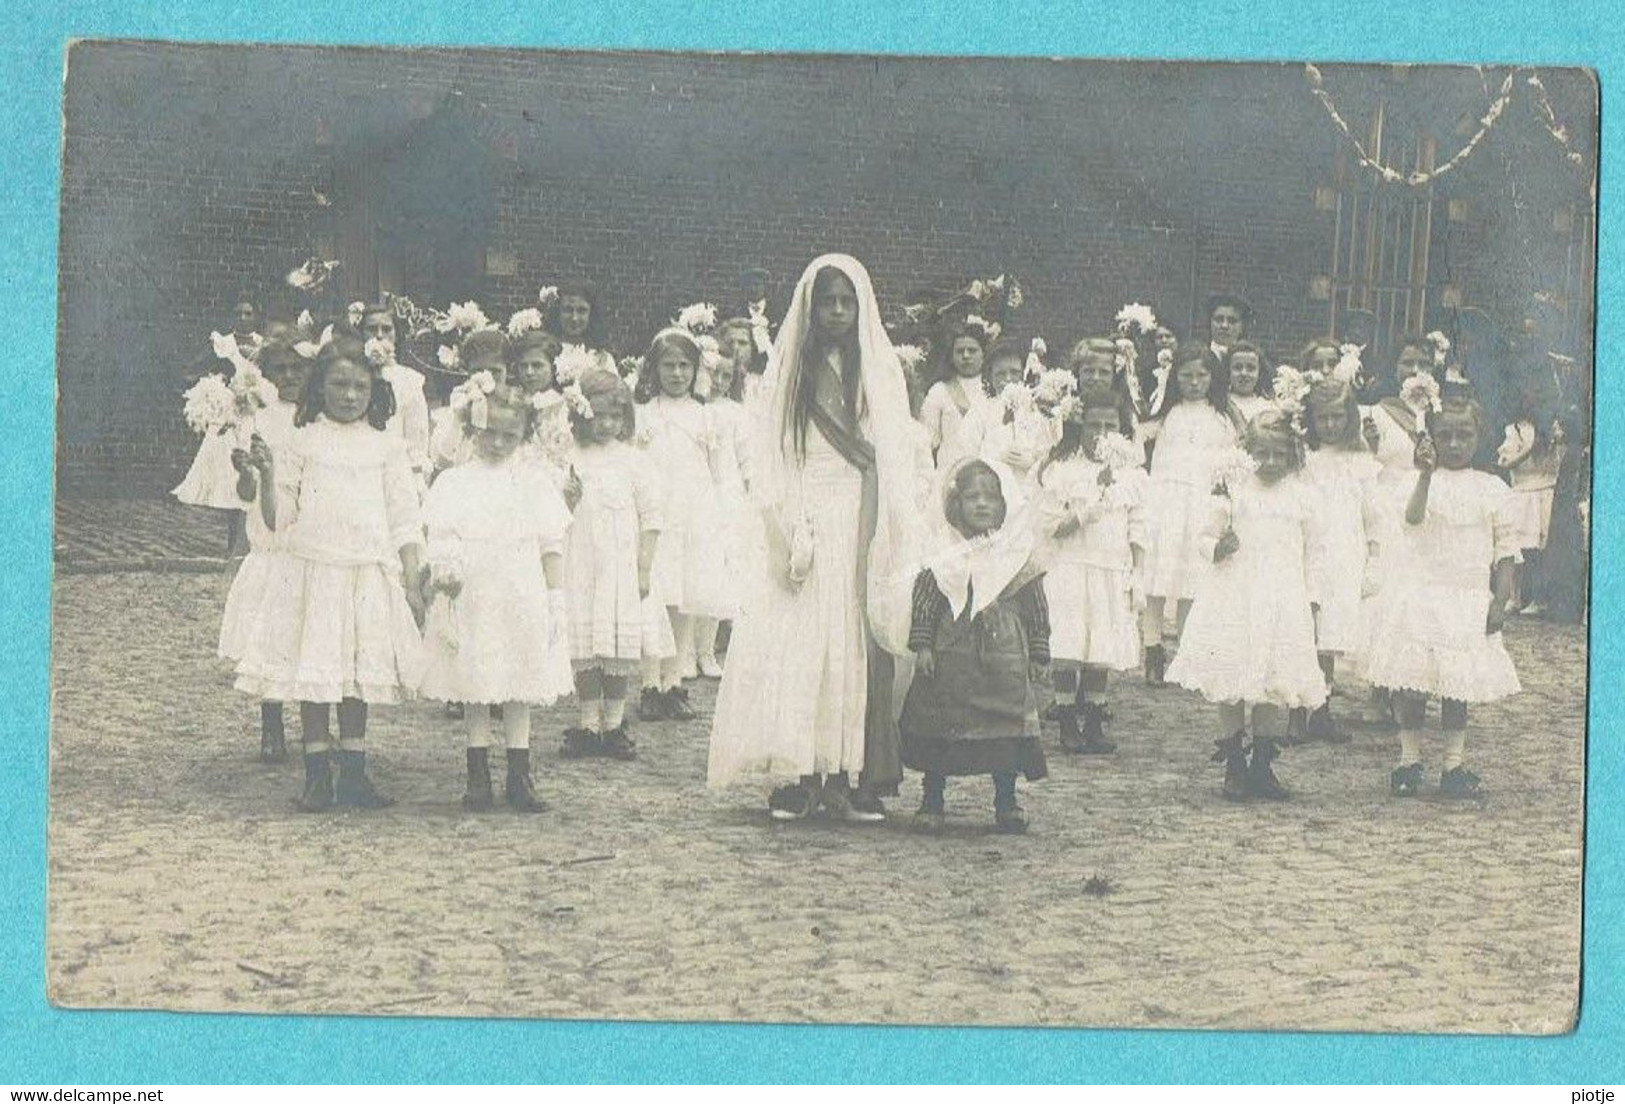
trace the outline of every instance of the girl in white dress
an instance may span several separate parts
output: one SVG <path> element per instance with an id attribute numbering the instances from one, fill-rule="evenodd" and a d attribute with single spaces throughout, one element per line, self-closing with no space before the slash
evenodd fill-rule
<path id="1" fill-rule="evenodd" d="M 300 701 L 306 780 L 299 808 L 320 812 L 335 804 L 375 808 L 393 803 L 373 786 L 365 771 L 365 734 L 369 703 L 399 703 L 417 685 L 420 663 L 422 537 L 417 492 L 402 439 L 384 430 L 394 407 L 390 388 L 366 359 L 361 341 L 340 335 L 322 351 L 304 389 L 291 438 L 283 457 L 267 451 L 260 478 L 260 505 L 266 525 L 282 534 L 284 546 L 237 667 L 237 689 L 264 699 Z M 329 713 L 337 704 L 339 779 L 333 781 L 329 739 Z"/>
<path id="2" fill-rule="evenodd" d="M 1234 404 L 1240 424 L 1245 425 L 1272 404 L 1270 398 L 1272 383 L 1271 373 L 1266 371 L 1262 352 L 1258 346 L 1242 340 L 1229 349 L 1225 359 L 1225 367 L 1229 375 L 1230 401 Z"/>
<path id="3" fill-rule="evenodd" d="M 1148 546 L 1144 568 L 1146 606 L 1141 623 L 1146 681 L 1153 686 L 1164 686 L 1168 645 L 1181 636 L 1199 580 L 1207 573 L 1209 557 L 1198 548 L 1202 524 L 1209 515 L 1214 465 L 1218 457 L 1236 446 L 1237 428 L 1230 413 L 1228 380 L 1222 364 L 1203 348 L 1184 350 L 1173 365 L 1171 382 L 1146 427 L 1145 437 L 1153 443 L 1147 499 Z M 1170 601 L 1176 605 L 1173 626 L 1166 623 L 1166 606 Z"/>
<path id="4" fill-rule="evenodd" d="M 991 401 L 973 407 L 960 422 L 957 442 L 945 451 L 947 455 L 963 458 L 976 457 L 1005 466 L 1020 480 L 1025 480 L 1032 468 L 1047 456 L 1057 441 L 1057 423 L 1033 403 L 1021 403 L 1013 407 L 1007 400 L 1006 387 L 1023 384 L 1028 347 L 1017 340 L 997 341 L 988 351 L 984 376 Z M 945 474 L 950 468 L 939 465 L 939 470 Z"/>
<path id="5" fill-rule="evenodd" d="M 721 484 L 728 465 L 724 441 L 714 426 L 710 410 L 696 399 L 696 383 L 704 353 L 686 329 L 673 327 L 658 332 L 647 352 L 636 398 L 640 405 L 637 437 L 662 495 L 662 534 L 654 564 L 654 587 L 667 608 L 677 653 L 666 659 L 645 659 L 639 717 L 645 721 L 693 719 L 694 715 L 681 680 L 698 676 L 696 628 L 714 638 L 717 620 L 731 613 L 726 577 L 717 569 L 724 563 L 726 536 Z"/>
<path id="6" fill-rule="evenodd" d="M 662 522 L 663 499 L 644 452 L 630 443 L 636 429 L 631 392 L 615 371 L 591 369 L 567 389 L 572 392 L 570 421 L 578 446 L 572 465 L 582 491 L 571 526 L 564 561 L 570 617 L 569 637 L 574 683 L 580 709 L 579 725 L 566 730 L 562 754 L 568 758 L 599 755 L 628 760 L 637 756 L 624 724 L 628 677 L 637 673 L 644 656 L 661 658 L 676 653 L 663 609 L 646 609 Z"/>
<path id="7" fill-rule="evenodd" d="M 833 254 L 815 259 L 802 275 L 770 358 L 763 404 L 752 430 L 751 487 L 768 536 L 767 578 L 737 622 L 711 734 L 708 781 L 718 787 L 747 778 L 786 781 L 768 800 L 773 818 L 797 821 L 821 806 L 838 820 L 883 820 L 880 795 L 894 792 L 903 775 L 893 694 L 894 657 L 907 651 L 913 584 L 923 543 L 905 377 L 882 324 L 879 306 L 864 267 L 852 257 Z"/>
<path id="8" fill-rule="evenodd" d="M 971 412 L 994 402 L 994 394 L 985 378 L 984 366 L 989 338 L 984 328 L 973 323 L 959 323 L 949 328 L 941 347 L 946 363 L 941 379 L 928 388 L 919 417 L 928 430 L 938 471 L 946 471 L 966 455 L 961 446 L 961 423 Z"/>
<path id="9" fill-rule="evenodd" d="M 1505 427 L 1504 438 L 1497 450 L 1496 465 L 1509 473 L 1514 494 L 1511 503 L 1514 522 L 1522 533 L 1522 564 L 1518 571 L 1511 609 L 1533 613 L 1542 612 L 1536 602 L 1534 581 L 1537 577 L 1537 568 L 1548 539 L 1557 479 L 1565 451 L 1560 423 L 1539 413 L 1542 405 L 1532 386 L 1525 385 L 1514 420 Z"/>
<path id="10" fill-rule="evenodd" d="M 741 592 L 747 581 L 761 575 L 760 562 L 766 551 L 758 520 L 748 505 L 748 475 L 749 425 L 743 390 L 756 349 L 749 321 L 735 318 L 718 326 L 718 338 L 724 358 L 712 367 L 713 394 L 707 405 L 718 443 L 716 462 L 722 517 L 722 561 L 712 567 L 725 580 L 730 620 L 741 608 Z M 699 619 L 696 624 L 697 667 L 702 678 L 721 678 L 722 668 L 715 653 L 721 624 L 706 626 L 710 619 Z"/>
<path id="11" fill-rule="evenodd" d="M 398 362 L 396 358 L 397 334 L 394 311 L 387 304 L 372 304 L 363 308 L 360 323 L 368 354 L 394 392 L 396 411 L 387 427 L 403 439 L 414 475 L 425 489 L 432 471 L 429 454 L 430 420 L 423 374 Z"/>
<path id="12" fill-rule="evenodd" d="M 424 697 L 465 704 L 467 787 L 461 804 L 470 811 L 490 809 L 494 803 L 489 760 L 492 705 L 500 705 L 507 764 L 504 800 L 518 812 L 533 813 L 544 809 L 533 788 L 530 763 L 531 705 L 549 705 L 572 690 L 562 556 L 570 515 L 547 472 L 523 458 L 521 446 L 536 430 L 536 410 L 520 388 L 506 383 L 485 394 L 464 393 L 457 412 L 471 430 L 473 457 L 439 476 L 424 503 L 428 563 L 426 661 L 419 689 Z"/>
<path id="13" fill-rule="evenodd" d="M 1372 495 L 1381 466 L 1363 441 L 1356 395 L 1351 382 L 1328 378 L 1312 386 L 1305 399 L 1306 452 L 1304 478 L 1312 489 L 1325 551 L 1310 582 L 1310 597 L 1315 606 L 1316 643 L 1329 692 L 1333 685 L 1338 655 L 1354 657 L 1361 638 L 1361 605 L 1370 559 L 1378 553 L 1376 534 L 1368 532 Z M 1329 696 L 1300 726 L 1307 739 L 1341 743 L 1349 739 L 1334 723 Z"/>
<path id="14" fill-rule="evenodd" d="M 259 507 L 260 480 L 271 455 L 286 454 L 294 429 L 294 419 L 309 367 L 307 360 L 287 344 L 267 344 L 261 354 L 260 369 L 278 397 L 255 415 L 254 436 L 247 450 L 234 450 L 232 459 L 238 474 L 238 494 L 248 510 L 246 522 L 249 552 L 239 566 L 225 601 L 218 646 L 218 656 L 234 663 L 241 659 L 282 551 L 284 535 L 268 527 Z M 261 700 L 261 761 L 269 764 L 283 762 L 287 759 L 283 701 L 274 699 Z"/>
<path id="15" fill-rule="evenodd" d="M 1370 609 L 1363 673 L 1374 684 L 1391 690 L 1399 722 L 1400 759 L 1389 780 L 1395 796 L 1415 796 L 1423 784 L 1421 744 L 1429 696 L 1441 699 L 1441 727 L 1445 743 L 1440 791 L 1445 797 L 1473 797 L 1479 793 L 1479 777 L 1464 766 L 1468 703 L 1496 701 L 1521 690 L 1501 636 L 1518 560 L 1520 534 L 1514 518 L 1510 491 L 1499 478 L 1469 467 L 1488 426 L 1479 403 L 1461 395 L 1444 398 L 1441 411 L 1428 417 L 1428 434 L 1417 443 L 1410 487 L 1400 487 L 1388 506 L 1401 512 L 1396 538 L 1404 571 L 1385 571 Z"/>
<path id="16" fill-rule="evenodd" d="M 591 280 L 580 279 L 559 284 L 556 294 L 548 300 L 543 329 L 557 336 L 564 345 L 583 348 L 599 368 L 614 372 L 618 370 L 610 345 L 599 286 Z"/>
<path id="17" fill-rule="evenodd" d="M 1042 526 L 1050 542 L 1045 586 L 1050 610 L 1051 645 L 1063 749 L 1086 754 L 1108 754 L 1117 749 L 1104 732 L 1109 715 L 1104 697 L 1110 671 L 1130 670 L 1140 662 L 1139 610 L 1145 601 L 1138 582 L 1146 544 L 1145 503 L 1147 475 L 1138 465 L 1138 449 L 1125 431 L 1131 429 L 1133 403 L 1126 393 L 1114 395 L 1093 389 L 1064 418 L 1060 439 L 1033 478 Z"/>
<path id="18" fill-rule="evenodd" d="M 1297 431 L 1284 412 L 1271 408 L 1249 423 L 1244 438 L 1253 471 L 1220 469 L 1222 493 L 1210 493 L 1196 546 L 1212 565 L 1199 586 L 1178 654 L 1168 670 L 1168 678 L 1218 705 L 1219 732 L 1214 759 L 1225 763 L 1223 794 L 1228 800 L 1283 799 L 1288 795 L 1269 766 L 1278 753 L 1283 709 L 1318 707 L 1326 698 L 1326 685 L 1317 658 L 1309 589 L 1322 553 L 1312 491 L 1301 477 L 1302 457 Z"/>

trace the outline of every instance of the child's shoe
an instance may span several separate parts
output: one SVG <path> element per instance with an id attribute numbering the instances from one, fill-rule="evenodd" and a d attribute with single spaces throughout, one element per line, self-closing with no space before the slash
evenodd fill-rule
<path id="1" fill-rule="evenodd" d="M 339 762 L 339 773 L 335 788 L 334 799 L 335 804 L 357 808 L 372 809 L 389 807 L 395 804 L 395 799 L 379 792 L 365 772 L 365 751 L 349 751 L 341 749 L 338 754 Z"/>
<path id="2" fill-rule="evenodd" d="M 1442 773 L 1440 785 L 1440 795 L 1449 798 L 1474 798 L 1482 796 L 1479 777 L 1464 767 L 1458 766 Z"/>
<path id="3" fill-rule="evenodd" d="M 815 804 L 813 794 L 807 787 L 797 783 L 778 786 L 769 796 L 768 805 L 770 818 L 776 821 L 791 821 L 804 819 L 810 816 Z"/>
<path id="4" fill-rule="evenodd" d="M 875 815 L 882 819 L 886 818 L 886 809 L 880 797 L 870 788 L 861 785 L 856 789 L 848 792 L 848 799 L 854 809 L 860 813 Z"/>
<path id="5" fill-rule="evenodd" d="M 1081 736 L 1083 745 L 1078 749 L 1082 754 L 1099 755 L 1115 753 L 1118 746 L 1105 737 L 1105 723 L 1112 717 L 1103 704 L 1089 702 L 1078 707 L 1082 716 Z"/>
<path id="6" fill-rule="evenodd" d="M 1423 781 L 1423 765 L 1418 762 L 1396 768 L 1391 772 L 1390 781 L 1391 794 L 1396 797 L 1416 797 L 1420 792 Z"/>
<path id="7" fill-rule="evenodd" d="M 1306 734 L 1310 739 L 1331 744 L 1342 744 L 1350 742 L 1351 737 L 1336 724 L 1332 716 L 1329 699 L 1308 715 L 1306 726 Z"/>
<path id="8" fill-rule="evenodd" d="M 1248 795 L 1248 753 L 1245 730 L 1239 730 L 1231 736 L 1215 741 L 1215 751 L 1211 757 L 1211 762 L 1222 762 L 1225 766 L 1222 794 L 1226 800 L 1245 801 Z"/>
<path id="9" fill-rule="evenodd" d="M 467 788 L 461 800 L 462 807 L 469 811 L 484 811 L 493 807 L 494 798 L 489 766 L 489 749 L 484 747 L 466 749 L 467 769 Z"/>
<path id="10" fill-rule="evenodd" d="M 1146 684 L 1153 688 L 1162 688 L 1167 685 L 1165 677 L 1167 662 L 1166 648 L 1160 643 L 1145 647 L 1144 653 L 1144 667 Z"/>
<path id="11" fill-rule="evenodd" d="M 1026 833 L 1028 829 L 1028 822 L 1023 810 L 1018 803 L 1012 803 L 1007 806 L 995 810 L 995 831 L 1001 834 L 1017 835 Z"/>
<path id="12" fill-rule="evenodd" d="M 1076 706 L 1068 705 L 1059 705 L 1054 709 L 1060 732 L 1060 745 L 1063 750 L 1074 753 L 1082 753 L 1085 749 L 1084 739 L 1078 723 L 1078 710 Z"/>
<path id="13" fill-rule="evenodd" d="M 547 806 L 536 796 L 530 772 L 530 751 L 523 748 L 516 749 L 510 748 L 506 752 L 507 766 L 505 785 L 505 802 L 519 813 L 538 813 L 546 810 Z"/>
<path id="14" fill-rule="evenodd" d="M 821 793 L 820 802 L 826 813 L 833 819 L 851 823 L 877 823 L 885 820 L 884 813 L 874 813 L 861 810 L 854 806 L 847 791 L 833 786 L 826 786 Z"/>
<path id="15" fill-rule="evenodd" d="M 640 719 L 649 722 L 659 721 L 666 718 L 667 697 L 663 692 L 653 687 L 644 687 L 641 693 L 638 714 Z"/>
<path id="16" fill-rule="evenodd" d="M 306 777 L 303 792 L 295 801 L 296 806 L 303 812 L 323 812 L 331 808 L 334 802 L 334 787 L 329 752 L 305 753 L 304 760 Z"/>
<path id="17" fill-rule="evenodd" d="M 1270 764 L 1279 754 L 1279 745 L 1271 739 L 1254 736 L 1251 760 L 1248 767 L 1247 795 L 1265 800 L 1282 801 L 1289 799 L 1290 793 L 1281 784 L 1271 769 Z"/>
<path id="18" fill-rule="evenodd" d="M 602 737 L 597 733 L 583 727 L 572 727 L 564 730 L 564 739 L 559 753 L 562 758 L 572 759 L 592 757 L 602 754 Z"/>
<path id="19" fill-rule="evenodd" d="M 689 704 L 687 690 L 681 687 L 675 687 L 664 692 L 664 716 L 669 719 L 681 721 L 693 720 L 697 715 Z"/>
<path id="20" fill-rule="evenodd" d="M 637 758 L 636 746 L 623 725 L 603 734 L 602 739 L 602 754 L 611 758 L 628 762 Z"/>

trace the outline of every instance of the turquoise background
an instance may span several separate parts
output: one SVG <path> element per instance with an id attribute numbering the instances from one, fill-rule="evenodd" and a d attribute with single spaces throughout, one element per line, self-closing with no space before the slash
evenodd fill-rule
<path id="1" fill-rule="evenodd" d="M 1618 813 L 1622 757 L 1613 722 L 1625 707 L 1625 681 L 1603 677 L 1591 691 L 1584 994 L 1579 1030 L 1557 1039 L 1272 1035 L 1187 1032 L 641 1025 L 56 1012 L 43 1001 L 45 806 L 57 208 L 63 47 L 70 36 L 242 41 L 1233 59 L 1529 63 L 1596 67 L 1604 90 L 1599 282 L 1593 639 L 1605 664 L 1625 611 L 1611 587 L 1620 571 L 1625 403 L 1614 359 L 1625 331 L 1622 191 L 1614 160 L 1625 156 L 1619 82 L 1625 75 L 1625 23 L 1605 0 L 1570 3 L 1418 3 L 1414 0 L 1210 0 L 1198 9 L 1121 2 L 1102 8 L 984 2 L 953 7 L 892 0 L 797 0 L 779 5 L 635 3 L 624 0 L 463 0 L 438 12 L 426 4 L 207 3 L 152 0 L 47 5 L 30 0 L 0 8 L 0 174 L 0 316 L 7 320 L 0 420 L 0 636 L 9 658 L 0 727 L 0 1084 L 383 1081 L 689 1080 L 1398 1081 L 1605 1083 L 1625 1081 L 1621 892 L 1625 821 Z"/>

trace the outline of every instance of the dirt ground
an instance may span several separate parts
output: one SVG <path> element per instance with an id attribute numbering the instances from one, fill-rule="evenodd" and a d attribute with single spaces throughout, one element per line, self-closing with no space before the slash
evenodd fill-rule
<path id="1" fill-rule="evenodd" d="M 1133 675 L 1114 687 L 1116 756 L 1068 759 L 1048 735 L 1052 778 L 1023 788 L 1034 830 L 1024 839 L 992 835 L 989 781 L 953 781 L 947 834 L 923 838 L 907 825 L 920 791 L 911 777 L 884 826 L 771 825 L 758 790 L 709 793 L 702 784 L 713 683 L 696 684 L 699 721 L 638 726 L 638 762 L 560 762 L 553 753 L 570 708 L 537 711 L 538 786 L 553 810 L 536 817 L 463 813 L 460 731 L 430 702 L 374 711 L 369 738 L 376 781 L 401 801 L 391 810 L 310 817 L 290 808 L 302 768 L 256 762 L 258 714 L 212 657 L 228 574 L 126 572 L 60 575 L 55 586 L 48 957 L 50 998 L 72 1007 L 612 1019 L 829 1021 L 1551 1033 L 1569 1028 L 1578 1002 L 1585 640 L 1582 628 L 1518 620 L 1507 634 L 1526 692 L 1474 714 L 1468 752 L 1489 793 L 1480 803 L 1390 799 L 1391 738 L 1364 731 L 1348 746 L 1292 749 L 1278 766 L 1298 799 L 1280 806 L 1232 806 L 1220 800 L 1211 751 L 1212 710 L 1183 690 L 1150 691 Z"/>

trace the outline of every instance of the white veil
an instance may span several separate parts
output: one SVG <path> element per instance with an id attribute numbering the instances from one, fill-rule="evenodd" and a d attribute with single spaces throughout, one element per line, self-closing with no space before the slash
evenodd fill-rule
<path id="1" fill-rule="evenodd" d="M 790 428 L 800 379 L 802 352 L 812 326 L 813 288 L 818 273 L 827 267 L 837 270 L 851 282 L 858 302 L 857 337 L 861 358 L 859 417 L 866 437 L 874 447 L 878 490 L 876 532 L 869 551 L 867 608 L 870 630 L 878 644 L 893 654 L 907 654 L 911 586 L 920 563 L 923 529 L 914 498 L 914 446 L 909 429 L 912 419 L 902 368 L 883 326 L 878 303 L 868 272 L 860 262 L 844 254 L 826 254 L 810 262 L 797 284 L 768 361 L 752 441 L 752 498 L 773 516 L 787 538 L 804 512 L 799 460 Z"/>

